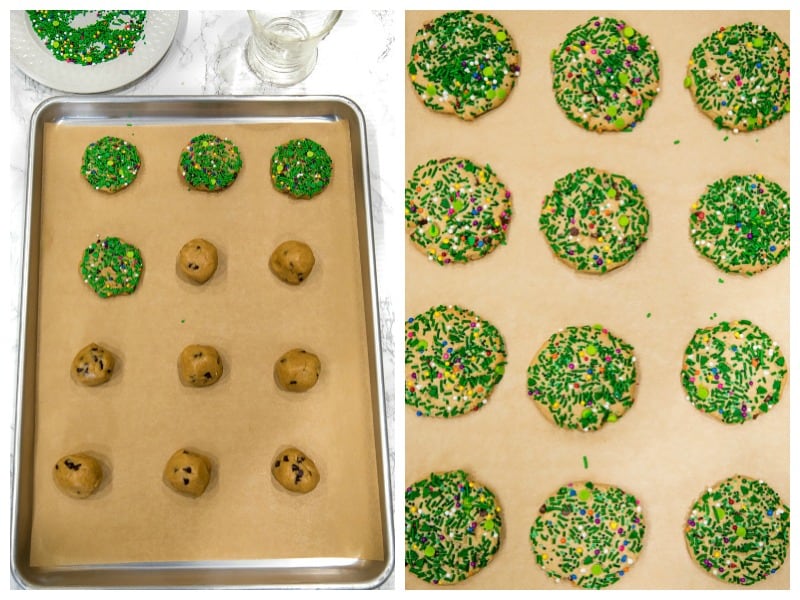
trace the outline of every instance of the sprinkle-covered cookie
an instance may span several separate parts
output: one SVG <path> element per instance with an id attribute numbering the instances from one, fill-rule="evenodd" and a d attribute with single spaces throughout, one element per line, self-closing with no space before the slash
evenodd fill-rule
<path id="1" fill-rule="evenodd" d="M 454 263 L 464 263 L 484 257 L 500 245 L 506 244 L 508 228 L 512 213 L 511 193 L 499 179 L 489 165 L 482 167 L 465 158 L 445 158 L 431 160 L 417 167 L 407 184 L 405 192 L 405 215 L 407 232 L 415 246 L 428 256 L 430 260 L 442 265 Z"/>
<path id="2" fill-rule="evenodd" d="M 511 92 L 520 73 L 520 57 L 508 30 L 492 15 L 467 11 L 453 11 L 444 14 L 425 24 L 416 32 L 407 69 L 414 89 L 425 106 L 437 112 L 454 114 L 464 120 L 472 120 L 503 103 Z"/>
<path id="3" fill-rule="evenodd" d="M 136 146 L 125 140 L 111 136 L 105 136 L 87 146 L 84 152 L 81 173 L 94 189 L 105 192 L 114 193 L 130 185 L 135 179 L 141 167 L 141 160 Z"/>
<path id="4" fill-rule="evenodd" d="M 544 199 L 538 225 L 557 257 L 577 270 L 594 273 L 604 273 L 623 265 L 632 259 L 638 248 L 646 241 L 650 216 L 643 197 L 637 186 L 624 176 L 602 171 L 589 166 L 568 174 L 555 182 L 554 190 Z"/>
<path id="5" fill-rule="evenodd" d="M 633 347 L 611 333 L 601 325 L 588 325 L 566 327 L 552 335 L 538 351 L 528 368 L 528 394 L 547 418 L 562 428 L 589 431 L 600 429 L 607 422 L 612 423 L 621 418 L 634 403 L 637 380 L 636 358 Z"/>
<path id="6" fill-rule="evenodd" d="M 790 511 L 788 506 L 784 505 L 778 493 L 763 481 L 740 475 L 735 475 L 707 489 L 693 505 L 684 529 L 688 551 L 694 561 L 710 574 L 725 582 L 742 585 L 751 585 L 775 573 L 782 565 L 786 557 L 790 538 Z"/>
<path id="7" fill-rule="evenodd" d="M 83 280 L 101 298 L 125 294 L 130 294 L 134 292 L 141 276 L 144 266 L 141 254 L 138 248 L 116 237 L 109 237 L 98 240 L 85 249 L 80 265 L 79 271 Z"/>
<path id="8" fill-rule="evenodd" d="M 764 128 L 783 117 L 789 110 L 790 82 L 790 55 L 789 48 L 778 35 L 762 25 L 747 22 L 727 27 L 722 27 L 702 40 L 693 50 L 688 65 L 684 86 L 689 89 L 696 104 L 719 128 L 731 129 L 734 133 Z"/>
<path id="9" fill-rule="evenodd" d="M 271 159 L 271 178 L 275 188 L 296 198 L 302 198 L 309 199 L 323 191 L 330 182 L 332 174 L 332 160 L 324 147 L 312 140 L 305 138 L 292 140 L 282 145 L 277 147 Z"/>
<path id="10" fill-rule="evenodd" d="M 491 490 L 479 483 L 470 480 L 468 474 L 460 470 L 434 474 L 405 488 L 405 536 L 406 542 L 405 563 L 410 572 L 422 580 L 437 585 L 448 585 L 462 581 L 486 567 L 500 547 L 502 522 L 500 506 Z"/>
<path id="11" fill-rule="evenodd" d="M 407 320 L 405 357 L 406 383 L 405 400 L 407 405 L 415 409 L 418 416 L 452 417 L 480 409 L 485 405 L 496 384 L 502 379 L 506 363 L 505 342 L 496 327 L 473 312 L 460 307 L 439 305 Z"/>
<path id="12" fill-rule="evenodd" d="M 766 413 L 779 402 L 787 370 L 785 359 L 778 346 L 761 328 L 747 320 L 738 320 L 696 330 L 685 351 L 681 379 L 687 398 L 696 408 L 717 418 L 726 423 L 740 423 L 757 418 L 762 413 Z"/>
<path id="13" fill-rule="evenodd" d="M 708 186 L 706 192 L 693 204 L 690 219 L 690 234 L 697 250 L 724 271 L 750 275 L 767 269 L 781 262 L 789 253 L 790 227 L 790 207 L 789 196 L 778 184 L 766 179 L 761 175 L 735 175 L 726 179 L 721 179 Z"/>
<path id="14" fill-rule="evenodd" d="M 569 119 L 586 129 L 596 131 L 630 131 L 641 121 L 659 91 L 659 58 L 648 37 L 638 32 L 626 22 L 606 17 L 593 17 L 569 32 L 564 40 L 551 54 L 551 64 L 556 101 Z"/>
<path id="15" fill-rule="evenodd" d="M 531 528 L 530 539 L 537 564 L 558 583 L 563 579 L 581 588 L 598 589 L 614 584 L 628 572 L 641 553 L 646 528 L 639 501 L 632 495 L 614 486 L 589 482 L 576 482 L 562 487 L 539 508 L 539 515 Z"/>
<path id="16" fill-rule="evenodd" d="M 205 133 L 192 138 L 180 156 L 179 169 L 182 176 L 189 185 L 195 189 L 206 191 L 220 191 L 227 188 L 233 184 L 242 168 L 243 162 L 238 147 L 228 139 L 223 139 L 211 134 Z"/>

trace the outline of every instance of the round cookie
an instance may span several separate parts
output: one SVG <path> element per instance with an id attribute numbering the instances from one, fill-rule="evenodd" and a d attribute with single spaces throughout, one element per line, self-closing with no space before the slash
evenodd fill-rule
<path id="1" fill-rule="evenodd" d="M 281 146 L 277 146 L 272 156 L 270 165 L 272 182 L 276 189 L 295 198 L 309 199 L 323 191 L 330 183 L 333 167 L 331 158 L 323 146 L 310 139 L 304 138 L 291 140 Z"/>
<path id="2" fill-rule="evenodd" d="M 697 250 L 723 271 L 752 275 L 778 264 L 789 254 L 790 240 L 790 207 L 789 196 L 778 184 L 766 179 L 761 175 L 735 175 L 726 179 L 720 179 L 708 186 L 706 192 L 693 204 L 690 219 L 690 235 Z"/>
<path id="3" fill-rule="evenodd" d="M 273 460 L 271 470 L 273 476 L 280 485 L 291 492 L 301 493 L 305 494 L 311 491 L 319 484 L 320 474 L 314 462 L 300 450 L 290 447 L 278 453 Z"/>
<path id="4" fill-rule="evenodd" d="M 711 575 L 725 582 L 742 585 L 751 585 L 775 573 L 782 565 L 786 557 L 789 543 L 790 513 L 789 507 L 784 505 L 778 493 L 763 481 L 739 475 L 735 475 L 708 488 L 694 504 L 688 516 L 684 530 L 688 551 L 693 560 Z"/>
<path id="5" fill-rule="evenodd" d="M 722 27 L 705 38 L 693 49 L 688 65 L 684 86 L 688 88 L 698 108 L 720 128 L 732 129 L 734 133 L 764 128 L 782 118 L 789 110 L 790 82 L 790 55 L 789 48 L 778 35 L 762 25 L 747 22 L 727 27 Z"/>
<path id="6" fill-rule="evenodd" d="M 194 387 L 205 387 L 216 383 L 223 374 L 223 367 L 221 358 L 215 347 L 203 345 L 189 345 L 183 349 L 179 357 L 178 364 L 179 377 L 183 385 Z"/>
<path id="7" fill-rule="evenodd" d="M 135 179 L 141 167 L 141 160 L 136 146 L 127 141 L 117 137 L 107 136 L 89 144 L 84 151 L 81 173 L 88 182 L 94 189 L 109 193 L 114 193 L 130 185 Z"/>
<path id="8" fill-rule="evenodd" d="M 713 326 L 697 329 L 685 350 L 681 378 L 687 399 L 698 409 L 726 423 L 741 423 L 755 419 L 761 414 L 767 412 L 779 402 L 787 372 L 786 361 L 778 346 L 761 328 L 747 320 L 721 322 Z"/>
<path id="9" fill-rule="evenodd" d="M 54 480 L 58 488 L 65 494 L 74 498 L 83 499 L 88 497 L 97 491 L 103 480 L 103 471 L 102 464 L 96 459 L 85 453 L 76 453 L 62 457 L 55 465 L 53 471 Z"/>
<path id="10" fill-rule="evenodd" d="M 406 375 L 405 403 L 416 410 L 416 416 L 451 417 L 478 410 L 486 404 L 496 384 L 502 379 L 507 361 L 505 343 L 496 327 L 473 312 L 455 305 L 451 306 L 438 305 L 406 321 L 405 371 Z"/>
<path id="11" fill-rule="evenodd" d="M 79 272 L 84 282 L 91 287 L 100 298 L 133 293 L 138 285 L 144 266 L 141 254 L 138 248 L 116 237 L 99 239 L 84 250 L 82 260 L 79 266 Z"/>
<path id="12" fill-rule="evenodd" d="M 179 253 L 178 262 L 180 272 L 192 281 L 202 284 L 209 280 L 216 271 L 218 264 L 218 253 L 216 247 L 210 242 L 201 238 L 195 238 L 183 245 Z"/>
<path id="13" fill-rule="evenodd" d="M 315 264 L 315 259 L 312 249 L 303 242 L 290 240 L 284 242 L 277 246 L 270 256 L 269 265 L 272 272 L 281 280 L 292 285 L 299 285 L 309 276 Z"/>
<path id="14" fill-rule="evenodd" d="M 625 22 L 610 17 L 593 17 L 585 23 L 574 28 L 551 54 L 551 65 L 555 99 L 568 118 L 585 129 L 599 132 L 610 131 L 632 131 L 642 119 L 659 91 L 659 56 L 647 37 Z"/>
<path id="15" fill-rule="evenodd" d="M 163 479 L 166 485 L 175 491 L 189 496 L 197 497 L 203 494 L 209 482 L 212 468 L 211 461 L 204 455 L 184 449 L 180 449 L 173 454 L 167 462 L 163 472 Z"/>
<path id="16" fill-rule="evenodd" d="M 553 192 L 545 197 L 539 219 L 539 227 L 557 258 L 579 271 L 591 273 L 604 273 L 625 264 L 632 259 L 638 249 L 647 239 L 650 216 L 643 197 L 637 186 L 624 176 L 602 171 L 589 166 L 568 174 L 556 181 Z"/>
<path id="17" fill-rule="evenodd" d="M 530 539 L 536 562 L 549 576 L 558 582 L 565 580 L 581 588 L 600 589 L 614 584 L 627 573 L 642 551 L 646 528 L 639 501 L 632 495 L 616 487 L 587 481 L 566 484 L 546 500 L 539 509 L 539 515 L 530 529 Z"/>
<path id="18" fill-rule="evenodd" d="M 636 358 L 632 346 L 614 335 L 601 325 L 569 326 L 553 334 L 537 352 L 527 370 L 528 394 L 547 418 L 561 428 L 588 431 L 597 430 L 620 419 L 634 403 L 637 380 Z"/>
<path id="19" fill-rule="evenodd" d="M 414 90 L 425 106 L 436 112 L 455 115 L 468 122 L 502 104 L 512 91 L 520 72 L 520 56 L 508 31 L 494 16 L 464 10 L 448 12 L 423 25 L 415 34 L 407 67 Z"/>
<path id="20" fill-rule="evenodd" d="M 280 388 L 287 391 L 298 392 L 306 391 L 316 384 L 320 375 L 321 366 L 319 358 L 314 354 L 302 349 L 292 349 L 281 356 L 274 365 L 274 376 L 277 383 Z"/>
<path id="21" fill-rule="evenodd" d="M 501 508 L 492 491 L 480 483 L 470 480 L 468 474 L 461 470 L 433 474 L 405 488 L 405 564 L 412 574 L 424 581 L 437 585 L 448 585 L 460 582 L 486 567 L 500 548 L 502 527 Z"/>
<path id="22" fill-rule="evenodd" d="M 405 209 L 406 229 L 414 246 L 424 253 L 430 260 L 442 265 L 454 263 L 464 263 L 482 258 L 493 251 L 497 246 L 506 244 L 507 231 L 512 215 L 511 193 L 497 177 L 489 165 L 482 167 L 467 159 L 459 158 L 432 159 L 416 168 L 405 189 Z"/>
<path id="23" fill-rule="evenodd" d="M 98 344 L 92 343 L 83 348 L 77 353 L 72 362 L 70 372 L 72 379 L 77 383 L 87 386 L 97 386 L 107 382 L 111 378 L 115 364 L 115 359 L 112 353 Z"/>
<path id="24" fill-rule="evenodd" d="M 212 134 L 204 133 L 192 138 L 180 156 L 179 165 L 179 172 L 186 182 L 194 189 L 205 191 L 220 191 L 226 189 L 234 183 L 242 167 L 243 163 L 238 147 L 229 139 L 220 138 Z"/>

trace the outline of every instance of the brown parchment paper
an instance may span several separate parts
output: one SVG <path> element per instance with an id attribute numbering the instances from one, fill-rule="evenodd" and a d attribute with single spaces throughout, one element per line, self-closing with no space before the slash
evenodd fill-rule
<path id="1" fill-rule="evenodd" d="M 43 209 L 34 495 L 31 564 L 35 566 L 106 563 L 318 557 L 381 559 L 383 551 L 351 153 L 346 122 L 234 123 L 222 120 L 169 126 L 148 124 L 106 126 L 65 123 L 45 126 L 42 204 Z M 311 137 L 326 147 L 335 165 L 330 187 L 310 202 L 295 200 L 274 190 L 269 178 L 269 161 L 275 146 L 297 137 Z M 131 295 L 101 300 L 82 281 L 77 269 L 84 249 L 99 236 L 116 235 L 140 248 L 146 268 L 138 289 Z M 191 192 L 178 174 L 178 156 L 191 138 L 204 131 L 231 138 L 240 148 L 245 164 L 235 185 L 220 193 Z M 113 196 L 93 191 L 79 173 L 85 145 L 110 133 L 136 144 L 144 164 L 134 184 Z M 110 479 L 94 497 L 77 502 L 55 489 L 50 470 L 60 456 L 83 449 L 98 455 L 110 468 Z M 183 446 L 209 454 L 214 464 L 210 486 L 202 497 L 193 500 L 177 494 L 162 483 L 162 469 L 172 453 Z M 318 384 L 303 395 L 280 391 L 273 380 L 273 363 L 284 351 L 300 346 L 319 355 L 323 369 Z M 271 479 L 270 462 L 286 446 L 297 446 L 314 460 L 322 476 L 318 487 L 308 495 L 290 494 Z M 206 389 L 186 388 L 178 380 L 177 359 L 182 349 L 193 342 L 214 345 L 223 357 L 224 373 L 219 382 Z M 299 238 L 312 246 L 318 262 L 309 278 L 297 288 L 279 281 L 268 269 L 268 257 L 279 242 Z M 120 361 L 109 384 L 86 389 L 72 382 L 68 370 L 75 352 L 91 341 L 108 346 Z M 195 286 L 178 277 L 175 260 L 183 243 L 201 236 L 218 246 L 220 269 L 206 285 Z"/>
<path id="2" fill-rule="evenodd" d="M 519 45 L 522 73 L 506 104 L 470 123 L 434 113 L 423 106 L 406 80 L 406 176 L 429 158 L 460 155 L 491 166 L 512 192 L 513 214 L 507 245 L 473 264 L 439 267 L 406 241 L 406 312 L 409 317 L 440 303 L 467 306 L 496 325 L 504 336 L 509 356 L 505 374 L 487 405 L 478 412 L 448 420 L 417 417 L 406 408 L 406 482 L 411 483 L 434 471 L 462 468 L 495 491 L 504 513 L 503 545 L 487 568 L 457 587 L 565 589 L 573 586 L 553 583 L 536 564 L 527 537 L 543 500 L 566 482 L 590 479 L 618 486 L 640 498 L 647 527 L 643 554 L 613 589 L 670 588 L 732 589 L 695 565 L 684 546 L 683 525 L 691 505 L 707 486 L 738 472 L 767 481 L 789 505 L 789 388 L 784 389 L 782 401 L 766 415 L 740 426 L 723 424 L 697 411 L 686 399 L 679 378 L 683 352 L 695 329 L 725 320 L 748 318 L 763 327 L 789 356 L 789 261 L 751 278 L 723 273 L 693 250 L 688 231 L 689 207 L 711 181 L 737 173 L 761 173 L 789 190 L 789 121 L 787 117 L 765 130 L 737 135 L 719 130 L 698 110 L 682 84 L 691 50 L 702 38 L 719 27 L 750 20 L 772 27 L 788 44 L 789 12 L 608 12 L 650 36 L 661 58 L 661 91 L 641 124 L 630 134 L 587 132 L 567 119 L 552 97 L 549 55 L 569 30 L 598 12 L 495 12 Z M 526 369 L 539 346 L 559 327 L 600 323 L 635 346 L 640 378 L 636 403 L 621 421 L 589 433 L 560 430 L 545 419 L 526 393 Z M 576 273 L 555 258 L 537 226 L 541 203 L 559 177 L 587 165 L 626 175 L 641 188 L 651 212 L 649 238 L 629 264 L 602 277 Z M 440 13 L 415 11 L 406 16 L 406 56 L 418 26 Z M 789 588 L 788 558 L 782 569 L 752 588 Z M 406 588 L 432 588 L 406 571 Z"/>

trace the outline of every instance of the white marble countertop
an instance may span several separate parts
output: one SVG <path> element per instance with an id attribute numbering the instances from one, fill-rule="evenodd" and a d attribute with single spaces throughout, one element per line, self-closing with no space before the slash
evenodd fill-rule
<path id="1" fill-rule="evenodd" d="M 278 88 L 260 81 L 249 69 L 244 57 L 244 49 L 250 26 L 245 11 L 183 11 L 174 44 L 157 67 L 138 81 L 112 93 L 122 95 L 339 95 L 348 97 L 359 105 L 366 118 L 375 244 L 388 427 L 391 481 L 394 482 L 394 348 L 392 332 L 395 328 L 403 290 L 401 252 L 392 252 L 392 248 L 401 248 L 401 229 L 390 226 L 400 218 L 400 169 L 402 165 L 402 81 L 391 74 L 401 68 L 402 41 L 402 14 L 391 11 L 346 11 L 328 37 L 320 43 L 317 67 L 305 81 L 287 88 Z M 8 378 L 13 398 L 17 359 L 21 277 L 26 193 L 28 131 L 33 110 L 45 99 L 65 94 L 39 84 L 12 65 L 10 69 L 10 112 L 7 142 L 11 169 L 7 196 L 10 254 L 8 282 L 10 312 L 7 324 L 10 333 L 3 351 L 6 355 L 4 363 L 12 367 Z M 381 588 L 393 590 L 395 578 L 393 573 Z M 13 407 L 9 413 L 13 441 Z"/>

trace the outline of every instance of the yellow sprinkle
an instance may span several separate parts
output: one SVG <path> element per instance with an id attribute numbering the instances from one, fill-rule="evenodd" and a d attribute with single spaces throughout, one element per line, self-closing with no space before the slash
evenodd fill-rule
<path id="1" fill-rule="evenodd" d="M 717 550 L 718 551 L 714 551 L 713 556 L 715 558 L 719 558 L 721 555 L 721 553 Z"/>
<path id="2" fill-rule="evenodd" d="M 416 75 L 411 75 L 411 81 L 416 81 Z"/>
<path id="3" fill-rule="evenodd" d="M 581 554 L 582 554 L 584 550 L 583 549 L 582 547 L 579 547 L 575 549 L 575 552 L 580 555 Z"/>
<path id="4" fill-rule="evenodd" d="M 553 409 L 555 410 L 559 408 L 560 406 L 560 402 L 556 401 L 552 406 Z"/>
<path id="5" fill-rule="evenodd" d="M 604 242 L 603 241 L 603 237 L 601 236 L 599 237 L 598 237 L 597 241 L 600 243 Z"/>
<path id="6" fill-rule="evenodd" d="M 550 556 L 546 553 L 542 553 L 541 555 L 541 559 L 543 560 L 547 560 L 549 557 Z"/>

